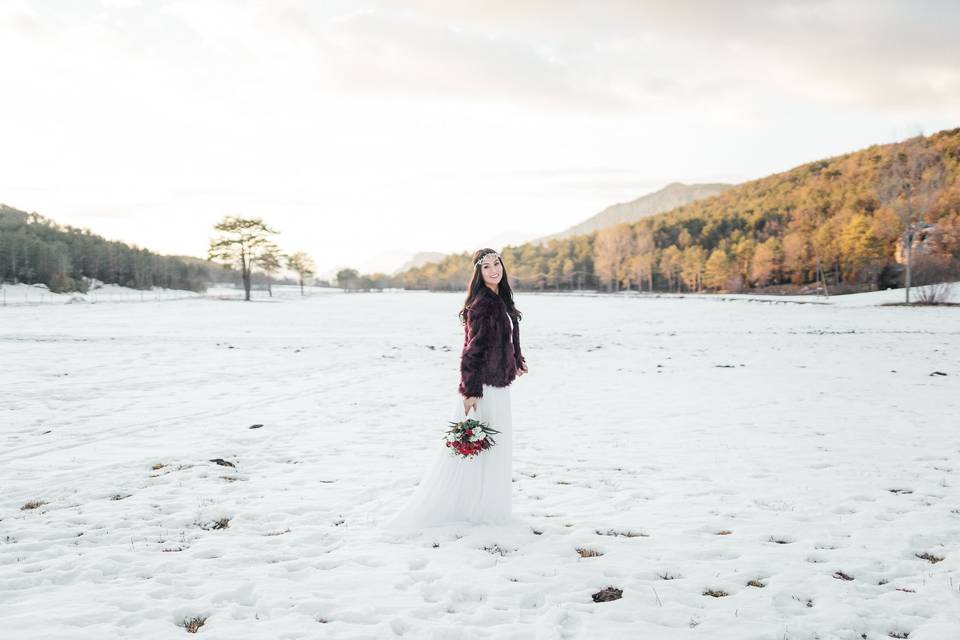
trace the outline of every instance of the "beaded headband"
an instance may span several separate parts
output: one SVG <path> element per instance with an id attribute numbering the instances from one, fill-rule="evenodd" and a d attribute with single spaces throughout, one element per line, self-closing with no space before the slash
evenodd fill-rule
<path id="1" fill-rule="evenodd" d="M 475 266 L 480 266 L 484 258 L 491 256 L 495 256 L 497 260 L 499 260 L 502 262 L 501 256 L 496 252 L 491 252 L 483 255 L 475 262 Z"/>

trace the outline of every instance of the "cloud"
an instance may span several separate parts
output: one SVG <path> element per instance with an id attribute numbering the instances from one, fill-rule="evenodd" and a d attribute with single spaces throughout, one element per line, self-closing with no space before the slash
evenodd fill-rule
<path id="1" fill-rule="evenodd" d="M 144 5 L 130 0 L 105 0 L 98 2 L 15 4 L 0 14 L 0 30 L 35 39 L 71 33 L 105 54 L 118 54 L 156 71 L 183 74 L 178 81 L 198 89 L 212 85 L 236 98 L 259 87 L 296 96 L 294 86 L 305 92 L 426 101 L 449 100 L 539 111 L 629 115 L 665 111 L 694 112 L 707 100 L 712 111 L 735 110 L 762 100 L 795 100 L 868 109 L 955 111 L 960 105 L 960 50 L 953 30 L 960 21 L 960 3 L 938 0 L 905 3 L 892 0 L 735 0 L 728 2 L 610 0 L 587 3 L 540 0 L 475 2 L 464 0 L 368 0 L 315 3 L 281 0 L 179 2 L 162 0 Z"/>
<path id="2" fill-rule="evenodd" d="M 525 2 L 473 2 L 450 0 L 418 0 L 399 2 L 386 0 L 379 5 L 386 11 L 442 24 L 458 33 L 481 32 L 535 43 L 552 52 L 554 72 L 590 78 L 596 95 L 631 96 L 630 107 L 642 107 L 651 96 L 680 99 L 729 97 L 738 94 L 774 93 L 786 97 L 867 108 L 888 109 L 931 108 L 946 111 L 960 107 L 960 47 L 954 31 L 960 22 L 960 4 L 943 0 L 904 3 L 891 0 L 838 2 L 822 0 L 745 0 L 726 2 L 675 0 L 668 2 L 630 0 L 583 3 L 532 0 Z"/>

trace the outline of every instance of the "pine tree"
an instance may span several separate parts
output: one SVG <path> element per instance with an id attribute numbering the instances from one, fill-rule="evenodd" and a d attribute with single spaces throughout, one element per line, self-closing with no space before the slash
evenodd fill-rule
<path id="1" fill-rule="evenodd" d="M 251 271 L 254 266 L 270 256 L 275 247 L 269 237 L 280 233 L 264 223 L 261 218 L 244 218 L 227 216 L 213 227 L 221 234 L 210 242 L 208 260 L 217 262 L 229 268 L 239 268 L 244 288 L 246 301 L 250 301 Z"/>

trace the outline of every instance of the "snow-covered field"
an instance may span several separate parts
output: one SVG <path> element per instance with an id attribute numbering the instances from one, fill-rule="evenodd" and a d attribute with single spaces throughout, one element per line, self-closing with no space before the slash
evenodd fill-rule
<path id="1" fill-rule="evenodd" d="M 377 530 L 409 494 L 442 435 L 457 383 L 460 295 L 419 293 L 341 294 L 245 302 L 204 298 L 136 304 L 8 306 L 0 315 L 0 638 L 185 638 L 185 620 L 206 619 L 197 633 L 212 638 L 537 638 L 876 639 L 945 640 L 960 638 L 960 308 L 871 307 L 886 292 L 846 298 L 843 305 L 755 304 L 750 300 L 623 296 L 517 295 L 530 374 L 512 386 L 515 438 L 514 526 L 443 527 L 402 538 Z M 595 603 L 590 596 L 609 586 L 623 590 L 621 600 Z"/>

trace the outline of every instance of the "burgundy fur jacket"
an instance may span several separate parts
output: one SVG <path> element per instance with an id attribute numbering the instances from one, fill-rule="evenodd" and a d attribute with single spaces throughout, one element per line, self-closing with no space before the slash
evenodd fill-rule
<path id="1" fill-rule="evenodd" d="M 520 346 L 518 320 L 509 316 L 505 302 L 485 285 L 466 309 L 465 338 L 461 356 L 459 393 L 465 397 L 482 397 L 482 384 L 505 388 L 514 380 L 518 369 L 525 365 Z"/>

